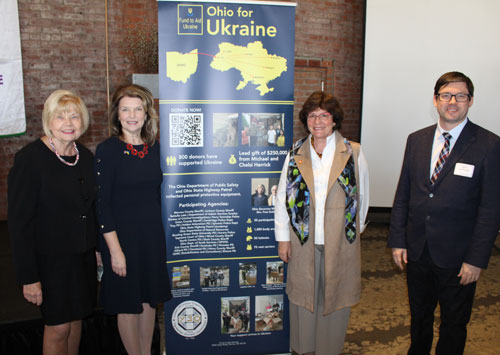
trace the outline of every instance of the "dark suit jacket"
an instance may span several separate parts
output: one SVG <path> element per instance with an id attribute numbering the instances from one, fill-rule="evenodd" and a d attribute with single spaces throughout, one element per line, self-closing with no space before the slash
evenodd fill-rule
<path id="1" fill-rule="evenodd" d="M 37 255 L 42 254 L 50 256 L 71 255 L 88 251 L 95 248 L 97 237 L 97 227 L 95 211 L 95 202 L 96 188 L 93 170 L 93 155 L 88 149 L 77 143 L 80 154 L 80 159 L 76 166 L 67 166 L 60 162 L 56 156 L 39 138 L 22 149 L 15 155 L 14 164 L 8 175 L 8 224 L 17 279 L 20 285 L 29 284 L 40 281 L 38 270 Z"/>
<path id="2" fill-rule="evenodd" d="M 500 138 L 494 134 L 469 121 L 465 126 L 454 146 L 434 186 L 430 182 L 430 160 L 436 124 L 413 133 L 408 137 L 402 170 L 392 211 L 388 243 L 390 248 L 407 248 L 409 260 L 415 261 L 419 259 L 426 243 L 435 264 L 444 268 L 460 267 L 463 262 L 482 268 L 487 267 L 492 247 L 500 226 Z M 454 174 L 457 162 L 474 166 L 473 176 L 470 178 Z"/>

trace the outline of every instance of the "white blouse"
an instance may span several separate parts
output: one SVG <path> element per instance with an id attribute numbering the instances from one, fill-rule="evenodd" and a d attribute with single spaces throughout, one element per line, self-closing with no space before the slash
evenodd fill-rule
<path id="1" fill-rule="evenodd" d="M 324 228 L 325 206 L 327 194 L 327 190 L 330 172 L 333 162 L 333 157 L 335 153 L 336 141 L 334 133 L 327 138 L 327 142 L 321 159 L 310 144 L 312 166 L 314 173 L 315 213 L 315 244 L 324 244 Z M 288 154 L 284 163 L 280 178 L 276 199 L 275 210 L 275 237 L 276 241 L 290 241 L 289 218 L 286 208 L 286 195 L 287 173 L 290 156 Z M 366 226 L 365 221 L 369 206 L 369 177 L 367 163 L 364 154 L 360 148 L 358 159 L 358 169 L 359 179 L 358 183 L 359 193 L 359 202 L 358 209 L 360 225 L 360 232 L 363 232 Z"/>

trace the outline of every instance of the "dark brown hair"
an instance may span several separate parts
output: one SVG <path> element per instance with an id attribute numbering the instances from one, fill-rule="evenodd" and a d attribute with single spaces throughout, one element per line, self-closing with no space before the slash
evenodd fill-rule
<path id="1" fill-rule="evenodd" d="M 442 75 L 437 81 L 434 88 L 434 95 L 438 95 L 441 88 L 453 82 L 464 82 L 466 85 L 469 93 L 472 98 L 474 95 L 474 87 L 471 79 L 461 72 L 453 71 L 454 72 L 449 72 Z"/>
<path id="2" fill-rule="evenodd" d="M 307 124 L 307 119 L 309 114 L 319 108 L 328 111 L 332 115 L 333 121 L 336 125 L 332 129 L 341 129 L 341 123 L 344 118 L 344 113 L 337 99 L 333 95 L 326 93 L 322 91 L 317 91 L 312 93 L 309 97 L 304 103 L 299 113 L 299 119 L 304 126 L 306 131 L 310 134 Z"/>
<path id="3" fill-rule="evenodd" d="M 140 98 L 146 115 L 145 122 L 141 131 L 141 138 L 150 146 L 154 145 L 158 130 L 158 115 L 154 106 L 154 101 L 153 96 L 147 88 L 133 84 L 128 84 L 120 87 L 116 90 L 111 103 L 109 111 L 109 124 L 112 136 L 122 136 L 122 129 L 121 124 L 118 118 L 118 111 L 120 100 L 125 97 Z"/>

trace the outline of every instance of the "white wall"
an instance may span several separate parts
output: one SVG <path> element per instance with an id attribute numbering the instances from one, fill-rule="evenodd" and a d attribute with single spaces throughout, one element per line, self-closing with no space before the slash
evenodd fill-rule
<path id="1" fill-rule="evenodd" d="M 500 1 L 496 0 L 367 0 L 366 35 L 361 142 L 368 161 L 370 173 L 370 207 L 391 207 L 401 167 L 407 135 L 412 132 L 437 122 L 437 114 L 432 102 L 434 84 L 440 75 L 449 71 L 460 71 L 470 77 L 475 86 L 474 103 L 469 112 L 469 118 L 474 122 L 500 135 Z"/>

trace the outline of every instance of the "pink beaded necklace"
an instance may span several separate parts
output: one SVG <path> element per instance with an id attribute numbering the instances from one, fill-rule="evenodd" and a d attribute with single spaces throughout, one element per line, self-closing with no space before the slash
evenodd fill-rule
<path id="1" fill-rule="evenodd" d="M 63 159 L 57 151 L 53 142 L 52 138 L 49 138 L 49 143 L 52 149 L 59 160 L 66 165 L 70 166 L 74 166 L 78 163 L 79 159 L 79 152 L 77 147 L 76 142 L 73 142 L 73 146 L 76 152 L 76 157 L 74 162 L 72 163 L 70 163 Z"/>

